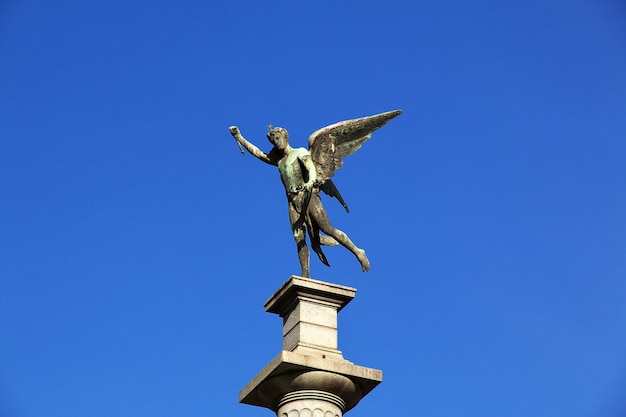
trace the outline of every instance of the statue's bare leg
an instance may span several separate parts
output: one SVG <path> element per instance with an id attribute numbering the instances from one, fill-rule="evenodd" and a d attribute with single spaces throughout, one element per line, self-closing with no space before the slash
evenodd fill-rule
<path id="1" fill-rule="evenodd" d="M 299 261 L 301 268 L 301 276 L 303 277 L 310 278 L 310 260 L 309 249 L 306 243 L 306 233 L 305 225 L 303 225 L 292 231 L 296 243 Z M 289 206 L 289 216 L 291 225 L 293 226 L 300 216 L 300 215 L 290 203 Z"/>
<path id="2" fill-rule="evenodd" d="M 309 213 L 317 223 L 322 231 L 326 234 L 332 237 L 339 243 L 355 255 L 360 263 L 363 271 L 368 271 L 370 268 L 370 264 L 364 250 L 357 247 L 344 232 L 333 227 L 321 203 L 319 194 L 314 194 L 311 199 L 309 206 Z"/>

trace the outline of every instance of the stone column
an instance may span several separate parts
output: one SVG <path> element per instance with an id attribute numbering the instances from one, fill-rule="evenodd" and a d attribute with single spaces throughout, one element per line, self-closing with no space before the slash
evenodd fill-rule
<path id="1" fill-rule="evenodd" d="M 277 314 L 283 318 L 283 351 L 269 364 L 240 392 L 239 402 L 268 408 L 276 412 L 277 417 L 340 417 L 352 408 L 382 380 L 382 371 L 358 366 L 344 359 L 337 343 L 337 313 L 354 298 L 356 290 L 352 288 L 296 276 L 292 276 L 265 304 L 266 311 Z"/>

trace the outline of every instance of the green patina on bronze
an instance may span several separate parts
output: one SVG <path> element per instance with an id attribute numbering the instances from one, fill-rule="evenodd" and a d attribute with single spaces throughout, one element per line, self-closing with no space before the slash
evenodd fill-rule
<path id="1" fill-rule="evenodd" d="M 375 115 L 344 121 L 319 129 L 310 136 L 308 141 L 309 149 L 290 147 L 287 129 L 277 127 L 273 129 L 270 125 L 267 137 L 273 147 L 269 153 L 265 153 L 244 138 L 236 126 L 231 126 L 229 130 L 243 153 L 242 146 L 258 159 L 271 165 L 277 166 L 287 196 L 290 221 L 298 252 L 298 258 L 302 269 L 301 276 L 310 278 L 309 251 L 306 241 L 307 233 L 312 248 L 323 264 L 330 266 L 321 248 L 322 245 L 333 245 L 340 244 L 352 252 L 360 263 L 363 271 L 370 270 L 370 264 L 364 250 L 357 248 L 344 232 L 333 227 L 322 204 L 319 191 L 337 199 L 348 212 L 348 207 L 331 178 L 337 170 L 342 167 L 344 158 L 357 151 L 365 141 L 369 139 L 374 131 L 402 113 L 400 109 Z"/>

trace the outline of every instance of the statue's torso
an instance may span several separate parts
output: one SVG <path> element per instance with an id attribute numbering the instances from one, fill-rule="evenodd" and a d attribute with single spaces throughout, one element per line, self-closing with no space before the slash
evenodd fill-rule
<path id="1" fill-rule="evenodd" d="M 284 187 L 287 192 L 297 192 L 299 188 L 303 187 L 305 183 L 305 173 L 302 171 L 305 169 L 303 164 L 299 159 L 309 155 L 309 151 L 304 148 L 294 148 L 290 153 L 282 158 L 278 162 L 278 168 Z"/>

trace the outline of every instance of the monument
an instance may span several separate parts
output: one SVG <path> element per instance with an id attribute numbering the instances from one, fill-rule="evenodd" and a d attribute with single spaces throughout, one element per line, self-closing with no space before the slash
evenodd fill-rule
<path id="1" fill-rule="evenodd" d="M 363 271 L 370 270 L 370 263 L 363 249 L 358 248 L 344 232 L 332 226 L 321 202 L 319 190 L 337 199 L 348 212 L 348 207 L 331 178 L 343 164 L 343 158 L 357 151 L 373 132 L 401 113 L 397 110 L 367 117 L 339 122 L 316 131 L 309 138 L 309 149 L 290 147 L 286 129 L 270 127 L 267 137 L 274 147 L 267 154 L 243 138 L 236 126 L 229 127 L 243 154 L 242 146 L 258 159 L 271 165 L 277 166 L 287 196 L 290 224 L 296 244 L 302 276 L 291 276 L 267 301 L 264 306 L 267 312 L 279 315 L 283 321 L 283 350 L 240 391 L 239 398 L 241 403 L 269 408 L 279 417 L 341 417 L 382 381 L 382 371 L 357 365 L 345 359 L 338 348 L 337 315 L 355 296 L 355 288 L 310 279 L 309 252 L 306 240 L 308 234 L 311 247 L 322 263 L 330 267 L 320 245 L 342 245 L 355 255 Z"/>
<path id="2" fill-rule="evenodd" d="M 309 263 L 309 251 L 306 242 L 306 231 L 309 236 L 311 247 L 325 265 L 330 266 L 320 246 L 341 244 L 353 253 L 360 263 L 363 271 L 370 270 L 370 264 L 364 250 L 357 248 L 344 232 L 332 226 L 322 205 L 319 190 L 332 197 L 336 197 L 348 212 L 348 207 L 331 178 L 337 170 L 342 167 L 344 158 L 356 152 L 372 135 L 374 131 L 402 113 L 399 109 L 367 117 L 340 122 L 318 130 L 308 138 L 309 149 L 291 147 L 287 130 L 279 127 L 268 130 L 267 138 L 274 145 L 269 153 L 265 153 L 244 138 L 236 126 L 230 126 L 230 132 L 240 146 L 242 145 L 255 157 L 268 164 L 277 166 L 288 200 L 289 217 L 301 267 L 301 276 L 310 278 Z M 327 235 L 320 235 L 320 230 Z"/>

